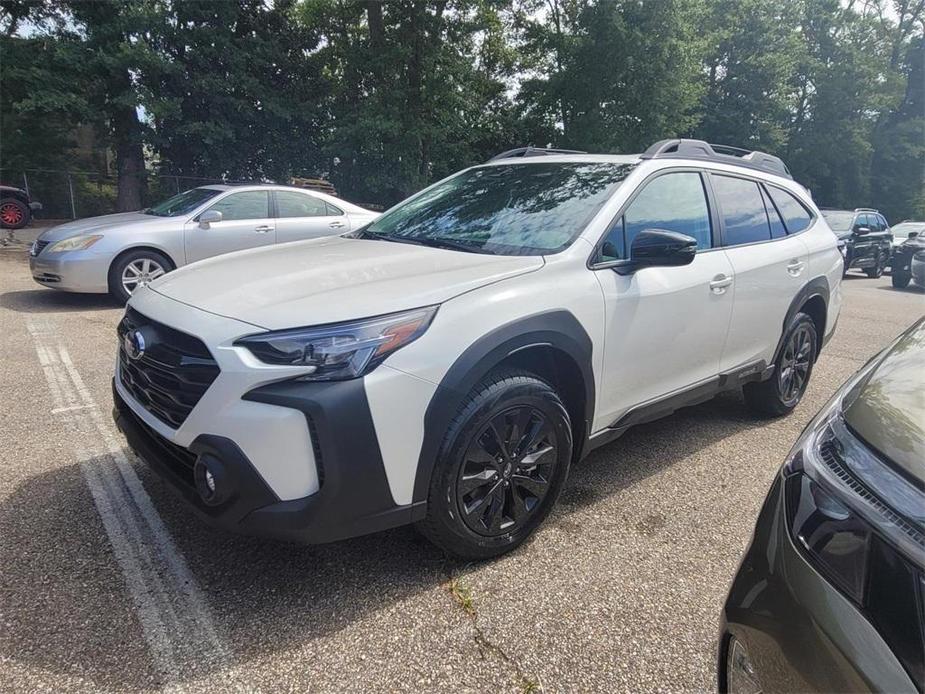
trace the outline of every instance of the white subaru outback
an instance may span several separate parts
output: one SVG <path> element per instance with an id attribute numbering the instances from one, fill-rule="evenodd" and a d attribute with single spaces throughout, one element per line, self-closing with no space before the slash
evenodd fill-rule
<path id="1" fill-rule="evenodd" d="M 821 349 L 836 327 L 843 261 L 834 236 L 809 196 L 776 157 L 686 140 L 659 141 L 642 155 L 616 156 L 533 149 L 514 150 L 438 182 L 350 234 L 236 253 L 183 267 L 133 294 L 119 328 L 120 347 L 114 382 L 115 417 L 132 448 L 208 519 L 229 530 L 311 543 L 341 539 L 413 522 L 443 549 L 465 558 L 492 558 L 521 544 L 546 517 L 563 487 L 570 465 L 631 427 L 731 389 L 743 388 L 747 403 L 763 416 L 785 415 L 800 402 Z"/>

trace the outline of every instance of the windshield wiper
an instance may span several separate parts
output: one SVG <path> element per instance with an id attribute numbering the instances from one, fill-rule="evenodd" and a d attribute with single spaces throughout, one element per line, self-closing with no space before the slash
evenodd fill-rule
<path id="1" fill-rule="evenodd" d="M 422 239 L 375 233 L 362 229 L 356 238 L 363 238 L 415 245 L 474 253 L 495 255 L 495 252 L 485 249 L 484 246 L 441 238 L 430 238 Z"/>

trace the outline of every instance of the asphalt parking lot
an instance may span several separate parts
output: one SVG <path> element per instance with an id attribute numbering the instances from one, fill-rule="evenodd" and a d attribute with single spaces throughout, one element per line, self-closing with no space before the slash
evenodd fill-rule
<path id="1" fill-rule="evenodd" d="M 119 308 L 105 297 L 60 294 L 37 286 L 30 278 L 24 249 L 0 251 L 0 691 L 364 691 L 651 691 L 710 690 L 714 686 L 714 649 L 719 608 L 769 483 L 798 432 L 841 382 L 925 311 L 925 292 L 892 289 L 888 275 L 876 281 L 854 274 L 844 285 L 845 301 L 837 334 L 818 362 L 806 398 L 791 417 L 766 423 L 750 418 L 739 395 L 728 395 L 631 431 L 575 468 L 557 509 L 528 546 L 498 561 L 473 566 L 450 561 L 408 528 L 327 546 L 297 547 L 226 535 L 203 526 L 124 448 L 111 420 L 109 392 Z"/>

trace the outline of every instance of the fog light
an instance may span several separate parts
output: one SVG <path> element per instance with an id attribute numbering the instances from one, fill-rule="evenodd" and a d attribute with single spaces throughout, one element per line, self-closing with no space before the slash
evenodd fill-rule
<path id="1" fill-rule="evenodd" d="M 757 674 L 745 648 L 736 638 L 730 636 L 727 658 L 727 693 L 732 694 L 761 694 L 761 689 Z"/>
<path id="2" fill-rule="evenodd" d="M 230 498 L 232 491 L 230 481 L 224 465 L 219 459 L 211 455 L 203 454 L 197 460 L 194 467 L 194 480 L 196 489 L 204 503 L 211 506 L 219 505 Z"/>

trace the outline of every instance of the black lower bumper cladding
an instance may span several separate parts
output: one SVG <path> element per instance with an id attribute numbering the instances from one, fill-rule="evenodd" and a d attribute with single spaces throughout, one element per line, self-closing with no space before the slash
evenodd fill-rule
<path id="1" fill-rule="evenodd" d="M 314 494 L 300 499 L 280 501 L 238 446 L 229 438 L 207 434 L 199 435 L 187 449 L 168 441 L 141 420 L 123 400 L 113 384 L 114 420 L 133 450 L 210 524 L 232 532 L 309 544 L 328 542 L 370 533 L 412 522 L 419 516 L 414 505 L 399 506 L 394 503 L 388 485 L 362 383 L 358 380 L 332 384 L 276 384 L 250 392 L 245 399 L 297 409 L 305 413 L 316 444 L 316 454 L 323 457 L 325 474 L 322 488 Z M 208 505 L 196 490 L 193 472 L 196 461 L 201 455 L 221 464 L 223 483 L 229 486 L 222 504 Z"/>

